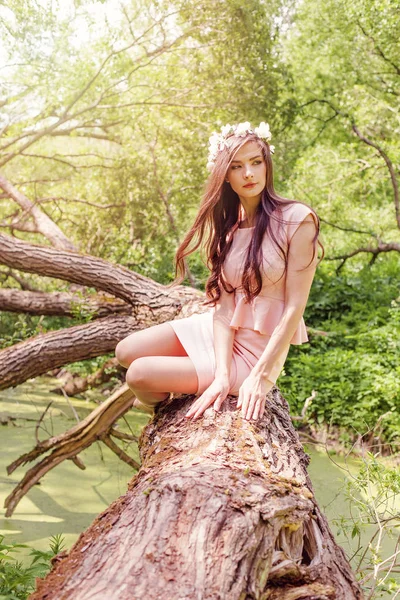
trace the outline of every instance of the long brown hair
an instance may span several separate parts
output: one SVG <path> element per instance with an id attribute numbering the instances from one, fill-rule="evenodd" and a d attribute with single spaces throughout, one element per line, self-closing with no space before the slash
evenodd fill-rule
<path id="1" fill-rule="evenodd" d="M 273 187 L 273 167 L 269 145 L 253 133 L 248 133 L 244 136 L 232 135 L 228 137 L 229 146 L 218 152 L 213 169 L 206 183 L 199 211 L 193 224 L 178 248 L 175 257 L 175 279 L 168 287 L 181 283 L 185 279 L 186 273 L 185 258 L 201 246 L 206 250 L 207 266 L 211 272 L 205 287 L 208 300 L 203 304 L 215 306 L 221 295 L 220 284 L 229 294 L 235 290 L 223 279 L 222 266 L 232 244 L 232 234 L 239 222 L 241 214 L 241 203 L 238 195 L 225 180 L 228 169 L 235 153 L 247 142 L 254 141 L 258 143 L 266 165 L 266 184 L 256 211 L 254 231 L 249 246 L 243 270 L 242 285 L 248 303 L 261 292 L 262 280 L 260 269 L 262 258 L 262 241 L 265 234 L 272 239 L 285 263 L 283 275 L 287 272 L 288 252 L 282 244 L 282 239 L 277 239 L 271 226 L 271 219 L 277 220 L 281 224 L 288 223 L 282 216 L 282 207 L 297 202 L 278 195 Z M 320 220 L 311 207 L 317 229 L 313 241 L 313 256 L 310 265 L 315 256 L 317 243 L 322 247 L 321 261 L 325 251 L 318 238 L 320 227 Z"/>

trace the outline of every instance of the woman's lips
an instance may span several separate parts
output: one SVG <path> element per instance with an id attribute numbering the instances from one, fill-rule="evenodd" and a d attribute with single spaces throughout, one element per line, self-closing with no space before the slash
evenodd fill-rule
<path id="1" fill-rule="evenodd" d="M 256 183 L 250 183 L 252 184 L 247 184 L 242 187 L 248 188 L 251 188 L 257 185 Z"/>

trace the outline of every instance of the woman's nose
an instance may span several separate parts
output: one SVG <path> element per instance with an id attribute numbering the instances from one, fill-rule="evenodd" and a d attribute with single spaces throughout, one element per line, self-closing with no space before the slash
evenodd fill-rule
<path id="1" fill-rule="evenodd" d="M 245 166 L 244 173 L 244 174 L 246 178 L 254 176 L 253 175 L 252 167 L 249 165 L 247 166 Z"/>

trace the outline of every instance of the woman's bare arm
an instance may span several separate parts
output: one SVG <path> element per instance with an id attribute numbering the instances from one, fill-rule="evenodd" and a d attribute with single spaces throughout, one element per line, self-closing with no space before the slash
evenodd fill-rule
<path id="1" fill-rule="evenodd" d="M 285 308 L 280 321 L 269 340 L 265 349 L 253 369 L 251 374 L 256 375 L 275 383 L 284 364 L 290 347 L 290 342 L 304 313 L 318 260 L 316 254 L 313 259 L 313 246 L 312 242 L 315 235 L 316 229 L 313 217 L 309 214 L 301 223 L 294 234 L 290 243 L 288 257 L 288 268 L 286 277 L 285 300 Z"/>

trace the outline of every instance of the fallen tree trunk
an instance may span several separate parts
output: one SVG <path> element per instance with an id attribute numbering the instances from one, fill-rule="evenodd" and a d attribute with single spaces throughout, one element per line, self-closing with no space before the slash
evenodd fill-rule
<path id="1" fill-rule="evenodd" d="M 81 303 L 75 306 L 77 312 L 87 316 L 99 308 L 99 312 L 108 315 L 100 318 L 100 313 L 91 322 L 41 334 L 0 350 L 0 389 L 18 385 L 29 379 L 64 365 L 113 352 L 117 343 L 132 332 L 173 319 L 178 315 L 183 317 L 206 309 L 203 305 L 204 293 L 196 289 L 181 285 L 169 288 L 125 268 L 95 257 L 74 252 L 69 252 L 32 244 L 0 234 L 0 264 L 49 277 L 56 277 L 75 284 L 90 286 L 107 293 L 98 292 L 91 297 L 86 293 Z M 73 294 L 26 292 L 5 289 L 0 295 L 0 308 L 22 309 L 33 314 L 61 314 L 72 310 Z M 54 313 L 50 307 L 51 297 L 55 299 Z M 112 310 L 111 314 L 105 309 L 108 301 Z"/>
<path id="2" fill-rule="evenodd" d="M 113 264 L 101 258 L 70 251 L 66 251 L 44 246 L 29 243 L 0 233 L 0 263 L 14 269 L 59 279 L 83 286 L 93 287 L 97 290 L 102 290 L 118 298 L 135 307 L 145 306 L 152 310 L 160 310 L 165 307 L 168 312 L 171 308 L 172 300 L 174 300 L 176 312 L 181 308 L 182 302 L 194 295 L 190 289 L 181 286 L 172 290 L 168 290 L 162 285 L 146 277 L 117 264 Z"/>
<path id="3" fill-rule="evenodd" d="M 136 600 L 140 598 L 159 600 L 301 600 L 360 600 L 363 596 L 342 550 L 337 546 L 328 525 L 315 500 L 306 469 L 308 459 L 290 420 L 287 403 L 275 387 L 269 395 L 265 413 L 257 423 L 244 421 L 235 407 L 236 399 L 229 398 L 219 414 L 208 408 L 203 419 L 193 422 L 183 417 L 194 397 L 181 396 L 162 406 L 155 417 L 144 430 L 140 442 L 142 465 L 138 474 L 128 485 L 128 491 L 103 512 L 81 536 L 67 555 L 57 557 L 53 569 L 44 580 L 38 580 L 37 591 L 30 596 L 30 600 L 82 600 L 110 598 L 114 600 Z"/>

